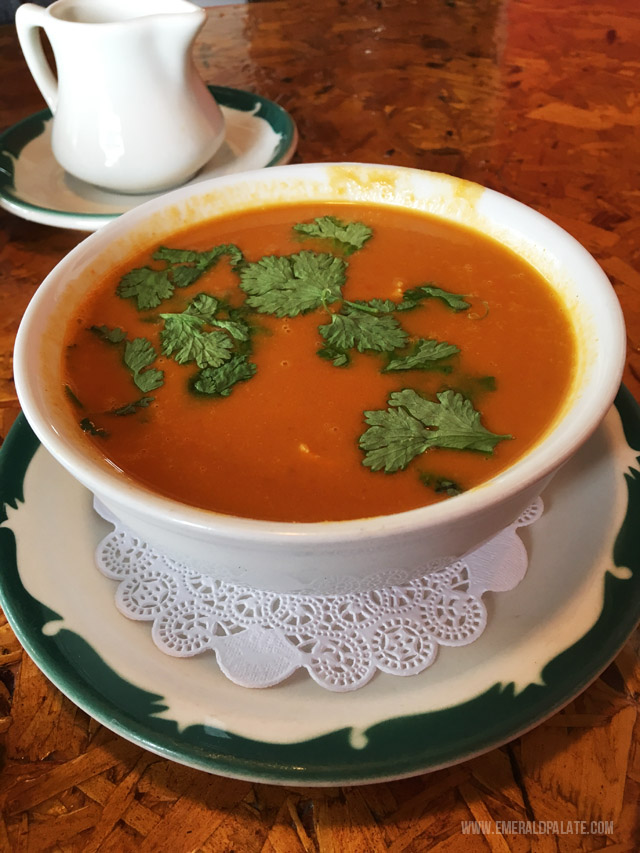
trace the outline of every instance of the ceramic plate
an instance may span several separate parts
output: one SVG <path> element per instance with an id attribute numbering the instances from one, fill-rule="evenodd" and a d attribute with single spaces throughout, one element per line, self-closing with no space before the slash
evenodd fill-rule
<path id="1" fill-rule="evenodd" d="M 620 650 L 640 616 L 640 534 L 636 521 L 640 508 L 640 411 L 624 388 L 601 428 L 555 478 L 543 495 L 546 511 L 540 520 L 521 533 L 531 559 L 527 575 L 516 589 L 488 597 L 489 624 L 482 636 L 468 647 L 442 648 L 435 664 L 418 676 L 398 677 L 378 673 L 366 687 L 349 694 L 329 693 L 300 672 L 282 685 L 255 691 L 232 684 L 218 670 L 213 653 L 186 659 L 168 658 L 153 645 L 148 624 L 128 620 L 114 608 L 115 584 L 95 570 L 92 552 L 109 527 L 93 512 L 91 495 L 65 472 L 40 445 L 21 415 L 0 452 L 0 497 L 7 519 L 0 527 L 0 586 L 2 607 L 24 647 L 47 676 L 82 709 L 124 737 L 177 762 L 216 773 L 259 781 L 298 785 L 372 782 L 412 775 L 465 760 L 512 739 L 554 713 L 592 682 Z"/>
<path id="2" fill-rule="evenodd" d="M 51 148 L 51 113 L 48 108 L 21 121 L 0 135 L 0 206 L 23 218 L 48 225 L 92 232 L 129 209 L 160 194 L 145 195 L 119 194 L 100 189 L 68 175 L 54 160 Z M 288 163 L 293 155 L 297 142 L 297 131 L 291 116 L 278 105 L 260 96 L 245 91 L 219 86 L 209 86 L 226 119 L 226 139 L 222 146 L 190 183 L 226 174 Z"/>

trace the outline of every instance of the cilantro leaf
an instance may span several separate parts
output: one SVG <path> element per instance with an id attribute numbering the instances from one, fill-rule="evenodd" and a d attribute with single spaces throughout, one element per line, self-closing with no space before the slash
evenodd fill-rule
<path id="1" fill-rule="evenodd" d="M 133 379 L 138 388 L 144 392 L 149 392 L 161 386 L 164 382 L 164 375 L 162 371 L 155 369 L 146 369 L 156 359 L 156 353 L 150 341 L 145 338 L 137 338 L 132 341 L 126 340 L 126 332 L 119 327 L 111 329 L 105 325 L 94 326 L 89 329 L 107 343 L 118 345 L 124 342 L 123 361 L 133 375 Z"/>
<path id="2" fill-rule="evenodd" d="M 478 386 L 483 389 L 481 390 L 493 392 L 497 390 L 497 384 L 495 376 L 489 375 L 485 375 L 487 376 L 478 377 L 476 381 L 477 381 Z"/>
<path id="3" fill-rule="evenodd" d="M 108 432 L 102 428 L 97 426 L 88 418 L 83 418 L 79 423 L 81 429 L 91 435 L 106 438 L 108 437 Z"/>
<path id="4" fill-rule="evenodd" d="M 388 299 L 384 300 L 373 298 L 367 302 L 359 301 L 350 302 L 351 305 L 357 306 L 362 310 L 367 310 L 373 313 L 382 313 L 387 314 L 392 313 L 398 309 L 396 303 Z"/>
<path id="5" fill-rule="evenodd" d="M 397 310 L 401 311 L 406 310 L 411 310 L 419 306 L 421 302 L 428 298 L 439 298 L 450 308 L 455 311 L 460 311 L 470 307 L 470 303 L 466 302 L 461 295 L 447 291 L 430 284 L 425 284 L 405 291 L 401 302 L 397 304 Z"/>
<path id="6" fill-rule="evenodd" d="M 160 246 L 154 252 L 152 256 L 154 260 L 162 260 L 171 265 L 188 264 L 201 267 L 205 267 L 209 261 L 218 257 L 221 252 L 221 246 L 217 246 L 208 252 L 202 252 L 194 250 L 184 249 L 177 249 L 164 246 Z"/>
<path id="7" fill-rule="evenodd" d="M 202 252 L 194 250 L 172 249 L 165 246 L 159 247 L 153 254 L 154 260 L 163 260 L 174 266 L 186 264 L 202 272 L 206 271 L 214 266 L 221 257 L 228 256 L 232 266 L 237 266 L 245 259 L 241 251 L 235 244 L 219 244 L 210 250 Z"/>
<path id="8" fill-rule="evenodd" d="M 164 246 L 159 247 L 152 256 L 156 260 L 164 260 L 170 264 L 172 282 L 176 287 L 183 288 L 193 283 L 205 273 L 214 268 L 222 256 L 229 256 L 232 267 L 239 265 L 244 259 L 242 253 L 238 247 L 233 244 L 221 244 L 207 251 L 200 252 L 193 250 L 172 249 Z"/>
<path id="9" fill-rule="evenodd" d="M 137 268 L 124 275 L 115 292 L 123 298 L 135 298 L 139 310 L 149 310 L 158 306 L 163 300 L 171 297 L 176 287 L 181 288 L 187 287 L 216 265 L 219 259 L 225 255 L 229 256 L 232 266 L 237 266 L 243 262 L 244 258 L 239 248 L 232 244 L 221 244 L 201 253 L 194 250 L 173 249 L 163 246 L 159 247 L 152 255 L 153 259 L 167 262 L 168 266 L 162 270 L 155 270 L 149 267 Z"/>
<path id="10" fill-rule="evenodd" d="M 140 408 L 147 408 L 156 398 L 145 396 L 137 400 L 119 407 L 110 411 L 110 413 L 119 416 L 124 416 L 136 413 Z"/>
<path id="11" fill-rule="evenodd" d="M 431 448 L 436 447 L 492 453 L 497 443 L 512 436 L 492 434 L 480 422 L 480 414 L 463 395 L 453 391 L 445 391 L 437 394 L 437 402 L 427 400 L 411 389 L 391 393 L 388 401 L 389 409 L 364 412 L 365 420 L 369 427 L 361 436 L 359 444 L 366 454 L 362 463 L 374 471 L 383 469 L 389 473 L 402 469 L 416 456 Z"/>
<path id="12" fill-rule="evenodd" d="M 420 482 L 427 487 L 432 488 L 438 495 L 443 493 L 450 497 L 460 494 L 465 490 L 457 483 L 447 478 L 420 472 L 419 475 Z"/>
<path id="13" fill-rule="evenodd" d="M 444 478 L 437 478 L 434 487 L 435 493 L 445 493 L 451 497 L 462 493 L 463 489 L 454 481 Z"/>
<path id="14" fill-rule="evenodd" d="M 417 339 L 410 352 L 404 355 L 399 355 L 392 357 L 382 372 L 391 372 L 405 370 L 439 370 L 443 372 L 450 372 L 451 368 L 449 365 L 440 365 L 441 361 L 454 355 L 461 351 L 455 345 L 433 339 Z"/>
<path id="15" fill-rule="evenodd" d="M 369 427 L 360 438 L 359 445 L 366 454 L 362 463 L 373 471 L 383 470 L 390 473 L 406 468 L 411 460 L 427 449 L 429 433 L 422 423 L 403 408 L 396 408 L 387 410 L 365 411 L 365 420 Z"/>
<path id="16" fill-rule="evenodd" d="M 344 261 L 329 254 L 309 252 L 302 252 L 288 256 L 265 256 L 257 262 L 244 265 L 240 270 L 240 286 L 248 295 L 247 304 L 260 313 L 273 314 L 278 317 L 293 317 L 332 303 L 341 298 L 341 288 L 345 281 L 346 265 Z"/>
<path id="17" fill-rule="evenodd" d="M 470 374 L 457 374 L 455 378 L 455 389 L 451 386 L 445 385 L 439 390 L 455 390 L 461 393 L 476 405 L 476 401 L 481 400 L 487 393 L 491 393 L 497 391 L 497 382 L 495 376 L 489 375 L 478 376 Z"/>
<path id="18" fill-rule="evenodd" d="M 64 384 L 64 391 L 66 395 L 74 405 L 81 410 L 85 408 L 83 404 L 76 395 L 68 384 Z"/>
<path id="19" fill-rule="evenodd" d="M 174 284 L 169 280 L 169 270 L 154 270 L 148 267 L 144 267 L 131 270 L 122 277 L 116 291 L 117 295 L 123 298 L 135 298 L 138 310 L 149 310 L 156 307 L 165 299 L 169 298 L 174 293 Z"/>
<path id="20" fill-rule="evenodd" d="M 182 313 L 164 313 L 159 316 L 165 321 L 165 326 L 160 335 L 163 355 L 172 355 L 179 365 L 195 361 L 199 368 L 216 367 L 230 359 L 234 345 L 233 338 L 245 341 L 249 336 L 248 326 L 237 321 L 220 320 L 215 316 L 220 306 L 219 300 L 209 294 L 201 293 L 193 299 Z M 203 330 L 205 325 L 210 325 L 223 327 L 207 331 Z M 226 326 L 231 337 L 222 329 Z"/>
<path id="21" fill-rule="evenodd" d="M 388 313 L 381 313 L 370 303 L 344 302 L 339 312 L 332 314 L 330 323 L 319 327 L 318 331 L 327 344 L 320 352 L 322 357 L 332 357 L 337 367 L 349 362 L 348 349 L 356 348 L 359 352 L 372 351 L 383 352 L 404 346 L 408 336 L 405 330 L 401 328 L 396 319 Z"/>
<path id="22" fill-rule="evenodd" d="M 335 367 L 342 367 L 346 366 L 352 361 L 348 351 L 337 346 L 327 344 L 317 350 L 317 355 L 324 359 L 332 361 Z"/>
<path id="23" fill-rule="evenodd" d="M 237 355 L 217 368 L 203 368 L 192 382 L 193 389 L 199 393 L 210 396 L 228 396 L 232 391 L 236 383 L 250 379 L 255 374 L 257 367 L 253 362 L 249 362 L 244 355 Z"/>
<path id="24" fill-rule="evenodd" d="M 230 308 L 227 304 L 206 293 L 201 293 L 191 301 L 184 313 L 196 317 L 204 324 L 209 324 L 226 331 L 234 338 L 239 341 L 248 341 L 251 331 L 249 326 L 242 316 L 243 312 L 239 309 Z M 227 318 L 222 318 L 215 315 L 221 311 L 227 312 Z"/>
<path id="25" fill-rule="evenodd" d="M 224 248 L 225 250 L 223 254 L 227 256 L 231 267 L 235 269 L 245 263 L 245 259 L 243 254 L 239 247 L 234 244 L 224 244 Z"/>
<path id="26" fill-rule="evenodd" d="M 90 331 L 91 331 L 103 340 L 109 343 L 118 344 L 126 339 L 126 332 L 122 329 L 118 327 L 111 329 L 105 325 L 97 326 L 95 325 L 90 327 Z"/>
<path id="27" fill-rule="evenodd" d="M 135 384 L 143 393 L 147 393 L 160 387 L 164 382 L 164 375 L 163 371 L 148 366 L 156 359 L 156 353 L 150 341 L 145 338 L 136 338 L 132 341 L 126 341 L 124 353 L 124 363 L 132 373 Z"/>
<path id="28" fill-rule="evenodd" d="M 369 226 L 359 222 L 344 222 L 333 216 L 325 216 L 314 219 L 312 223 L 304 223 L 293 226 L 293 230 L 305 237 L 324 239 L 330 239 L 335 246 L 346 254 L 351 254 L 364 246 L 374 233 Z"/>
<path id="29" fill-rule="evenodd" d="M 165 327 L 160 334 L 162 345 L 162 351 L 164 355 L 173 355 L 174 360 L 179 364 L 183 364 L 195 361 L 199 368 L 212 367 L 217 367 L 230 358 L 233 347 L 233 342 L 222 330 L 216 330 L 205 332 L 198 327 L 196 319 L 183 314 L 164 314 Z"/>
<path id="30" fill-rule="evenodd" d="M 248 341 L 251 333 L 250 327 L 248 325 L 244 320 L 236 320 L 215 318 L 211 323 L 216 327 L 227 331 L 235 340 L 243 342 Z"/>
<path id="31" fill-rule="evenodd" d="M 452 390 L 443 391 L 437 394 L 437 403 L 427 400 L 410 389 L 392 393 L 388 403 L 393 406 L 402 406 L 412 415 L 421 421 L 426 426 L 437 430 L 430 439 L 429 446 L 447 447 L 453 449 L 467 449 L 490 453 L 501 440 L 512 437 L 508 435 L 499 435 L 489 432 L 480 422 L 480 413 L 475 410 L 471 402 L 463 395 Z"/>
<path id="32" fill-rule="evenodd" d="M 220 301 L 215 297 L 203 291 L 191 300 L 184 313 L 194 317 L 202 323 L 213 323 L 215 315 L 220 305 Z M 170 315 L 161 315 L 163 317 Z"/>
<path id="33" fill-rule="evenodd" d="M 194 266 L 177 266 L 170 268 L 170 276 L 173 287 L 184 288 L 190 286 L 202 276 L 206 270 L 202 268 Z"/>
<path id="34" fill-rule="evenodd" d="M 138 373 L 151 364 L 156 359 L 156 353 L 150 341 L 145 338 L 136 338 L 132 341 L 127 341 L 125 346 L 124 361 L 127 367 L 134 373 Z"/>
<path id="35" fill-rule="evenodd" d="M 164 384 L 164 375 L 163 371 L 156 369 L 150 369 L 134 375 L 134 382 L 141 391 L 146 392 L 155 390 Z"/>

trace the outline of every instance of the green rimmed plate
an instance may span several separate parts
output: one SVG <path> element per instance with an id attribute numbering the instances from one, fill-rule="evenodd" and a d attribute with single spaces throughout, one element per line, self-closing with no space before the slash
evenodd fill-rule
<path id="1" fill-rule="evenodd" d="M 22 120 L 0 135 L 0 206 L 25 219 L 53 226 L 85 231 L 93 231 L 130 209 L 160 194 L 132 195 L 112 193 L 81 181 L 65 173 L 55 160 L 51 148 L 51 112 L 45 109 Z M 292 118 L 282 107 L 263 97 L 246 91 L 220 86 L 209 86 L 210 90 L 220 106 L 226 120 L 226 137 L 223 145 L 190 183 L 226 174 L 288 163 L 294 154 L 297 143 L 297 130 Z"/>
<path id="2" fill-rule="evenodd" d="M 545 515 L 521 534 L 531 558 L 528 573 L 517 589 L 488 598 L 489 624 L 483 635 L 469 647 L 442 649 L 435 664 L 420 675 L 404 678 L 379 674 L 365 688 L 350 694 L 329 694 L 300 672 L 282 686 L 252 691 L 233 685 L 219 671 L 212 653 L 185 659 L 168 658 L 154 647 L 148 624 L 127 620 L 114 608 L 115 585 L 93 567 L 93 550 L 108 528 L 93 512 L 91 495 L 65 472 L 40 445 L 21 416 L 0 452 L 0 493 L 6 519 L 0 528 L 0 601 L 20 641 L 47 676 L 78 705 L 112 730 L 167 758 L 211 772 L 266 782 L 300 785 L 372 782 L 415 774 L 462 761 L 512 739 L 551 715 L 585 688 L 616 655 L 640 617 L 640 534 L 634 521 L 640 510 L 640 410 L 624 388 L 603 425 L 544 491 Z"/>

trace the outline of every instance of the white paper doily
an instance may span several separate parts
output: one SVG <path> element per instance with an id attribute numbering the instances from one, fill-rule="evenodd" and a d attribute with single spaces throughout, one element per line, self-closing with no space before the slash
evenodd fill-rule
<path id="1" fill-rule="evenodd" d="M 477 640 L 487 625 L 487 611 L 481 597 L 486 593 L 512 590 L 526 574 L 529 557 L 516 529 L 534 523 L 543 512 L 542 500 L 537 499 L 514 523 L 480 547 L 447 567 L 410 582 L 364 593 L 317 595 L 261 591 L 205 576 L 159 554 L 113 518 L 96 502 L 96 509 L 116 528 L 97 545 L 96 564 L 104 575 L 118 582 L 115 598 L 117 608 L 129 619 L 152 622 L 152 638 L 161 651 L 180 658 L 213 650 L 221 670 L 232 682 L 245 687 L 267 687 L 280 683 L 302 667 L 321 687 L 344 693 L 364 686 L 378 670 L 393 675 L 415 675 L 435 662 L 439 646 L 462 646 Z"/>

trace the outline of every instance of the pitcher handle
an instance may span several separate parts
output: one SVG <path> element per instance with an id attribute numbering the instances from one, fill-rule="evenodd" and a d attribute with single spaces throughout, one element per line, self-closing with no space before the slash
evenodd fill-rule
<path id="1" fill-rule="evenodd" d="M 19 5 L 15 14 L 15 22 L 20 45 L 29 69 L 52 114 L 56 111 L 58 96 L 58 86 L 56 78 L 45 55 L 38 29 L 42 28 L 46 31 L 50 16 L 46 9 L 31 3 Z"/>

